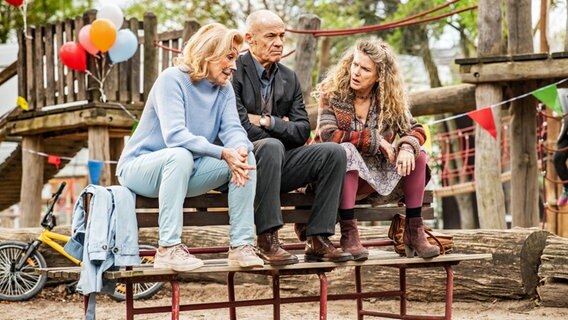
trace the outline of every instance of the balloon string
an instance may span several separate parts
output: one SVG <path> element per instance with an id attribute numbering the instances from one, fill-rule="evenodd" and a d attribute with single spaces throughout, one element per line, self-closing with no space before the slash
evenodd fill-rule
<path id="1" fill-rule="evenodd" d="M 22 13 L 22 18 L 24 26 L 23 27 L 24 33 L 24 37 L 27 39 L 33 39 L 33 37 L 32 37 L 27 34 L 27 9 L 28 1 L 24 1 L 22 5 L 19 8 L 21 15 Z"/>

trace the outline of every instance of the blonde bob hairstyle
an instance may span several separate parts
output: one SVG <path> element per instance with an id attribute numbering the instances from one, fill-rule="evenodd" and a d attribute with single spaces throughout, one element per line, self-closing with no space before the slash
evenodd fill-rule
<path id="1" fill-rule="evenodd" d="M 208 62 L 214 62 L 222 60 L 225 56 L 233 52 L 237 54 L 244 41 L 243 37 L 237 30 L 229 29 L 223 25 L 218 23 L 212 23 L 203 26 L 191 37 L 183 49 L 183 54 L 176 58 L 174 62 L 175 66 L 185 66 L 189 69 L 189 73 L 192 81 L 198 81 L 204 79 L 208 74 Z"/>

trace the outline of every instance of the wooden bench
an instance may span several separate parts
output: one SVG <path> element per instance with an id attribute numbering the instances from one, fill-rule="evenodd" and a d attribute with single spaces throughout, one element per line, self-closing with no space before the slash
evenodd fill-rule
<path id="1" fill-rule="evenodd" d="M 327 319 L 327 300 L 355 300 L 357 305 L 358 319 L 363 319 L 364 315 L 406 319 L 413 319 L 412 315 L 407 315 L 406 300 L 406 270 L 412 268 L 426 268 L 443 267 L 446 271 L 445 303 L 445 315 L 426 317 L 430 319 L 451 319 L 453 295 L 453 275 L 452 266 L 464 260 L 492 258 L 490 254 L 478 254 L 474 255 L 452 254 L 427 260 L 419 258 L 401 258 L 398 254 L 382 250 L 371 250 L 370 259 L 360 262 L 333 263 L 329 262 L 305 263 L 301 254 L 299 264 L 277 267 L 267 266 L 252 268 L 229 267 L 225 259 L 205 259 L 205 266 L 188 273 L 227 273 L 228 298 L 224 301 L 181 305 L 179 297 L 179 274 L 170 270 L 144 267 L 129 267 L 123 270 L 104 273 L 104 278 L 119 280 L 126 284 L 126 319 L 130 320 L 139 314 L 171 312 L 171 319 L 179 319 L 179 311 L 229 308 L 229 319 L 236 319 L 236 307 L 263 305 L 273 305 L 273 319 L 280 320 L 280 305 L 291 303 L 319 302 L 320 306 L 319 319 Z M 184 226 L 228 225 L 227 204 L 227 195 L 222 193 L 209 193 L 204 195 L 185 199 Z M 266 275 L 272 277 L 272 298 L 251 300 L 235 300 L 234 276 L 240 272 Z M 171 283 L 172 297 L 172 305 L 153 307 L 134 307 L 132 289 L 134 283 L 156 282 L 167 281 Z M 381 266 L 399 269 L 399 290 L 391 291 L 364 291 L 360 268 L 369 266 Z M 318 296 L 280 297 L 280 276 L 304 274 L 317 274 L 319 279 L 320 291 Z M 283 218 L 286 223 L 307 222 L 311 205 L 313 201 L 313 195 L 298 193 L 282 194 Z M 354 291 L 338 294 L 328 294 L 326 274 L 337 268 L 353 267 L 355 279 Z M 404 208 L 394 205 L 372 207 L 365 201 L 359 201 L 354 214 L 361 221 L 389 221 L 396 213 L 403 212 Z M 141 197 L 137 197 L 137 216 L 139 228 L 157 227 L 157 214 L 158 200 Z M 363 298 L 400 297 L 400 313 L 386 313 L 367 310 L 363 309 Z M 80 274 L 79 268 L 47 268 L 37 271 L 53 278 L 78 279 Z M 219 247 L 199 248 L 189 248 L 193 254 L 227 252 L 229 247 Z M 432 217 L 432 192 L 426 191 L 424 199 L 424 216 L 428 218 Z M 377 246 L 392 245 L 391 240 L 364 241 L 364 246 Z M 286 244 L 285 249 L 302 249 L 304 244 Z M 423 315 L 414 319 L 424 319 Z"/>

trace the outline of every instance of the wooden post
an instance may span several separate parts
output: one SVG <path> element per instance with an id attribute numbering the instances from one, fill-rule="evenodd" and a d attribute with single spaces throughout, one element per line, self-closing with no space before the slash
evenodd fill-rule
<path id="1" fill-rule="evenodd" d="M 144 17 L 144 74 L 143 95 L 142 99 L 144 102 L 147 98 L 151 88 L 158 75 L 158 53 L 154 44 L 154 42 L 157 38 L 157 17 L 152 13 L 145 12 Z"/>
<path id="2" fill-rule="evenodd" d="M 110 159 L 117 162 L 124 148 L 124 137 L 120 137 L 118 138 L 110 138 L 110 146 L 109 151 Z M 114 163 L 110 165 L 110 172 L 111 184 L 114 185 L 119 185 L 118 180 L 116 176 L 116 164 Z"/>
<path id="3" fill-rule="evenodd" d="M 317 38 L 313 37 L 313 35 L 298 35 L 298 38 L 295 55 L 295 71 L 299 79 L 301 86 L 305 103 L 308 104 L 310 101 L 310 94 L 312 90 L 312 76 L 315 65 L 317 52 Z M 320 18 L 314 15 L 308 14 L 299 16 L 297 29 L 302 30 L 315 30 L 320 28 L 321 22 Z"/>
<path id="4" fill-rule="evenodd" d="M 98 126 L 90 126 L 88 133 L 88 138 L 89 160 L 110 161 L 109 133 L 108 127 Z M 105 163 L 99 178 L 98 184 L 103 186 L 107 186 L 111 184 L 111 180 L 110 165 L 107 163 Z"/>
<path id="5" fill-rule="evenodd" d="M 476 143 L 475 168 L 476 196 L 478 207 L 479 223 L 481 228 L 502 229 L 506 228 L 505 215 L 504 195 L 500 178 L 501 174 L 500 165 L 500 121 L 499 110 L 492 110 L 498 134 L 496 139 L 480 127 L 476 125 Z M 478 5 L 478 23 L 479 37 L 478 56 L 501 55 L 501 6 L 495 6 L 493 0 L 479 0 Z M 500 86 L 495 84 L 481 84 L 476 87 L 476 96 L 477 108 L 483 108 L 490 104 L 502 101 L 503 96 Z"/>
<path id="6" fill-rule="evenodd" d="M 200 25 L 195 19 L 185 20 L 182 38 L 182 49 L 186 44 L 190 37 L 200 28 Z"/>
<path id="7" fill-rule="evenodd" d="M 43 148 L 43 138 L 39 135 L 25 136 L 22 139 L 22 179 L 20 195 L 20 206 L 21 210 L 20 227 L 37 227 L 40 221 L 42 197 L 42 191 L 44 183 L 43 179 L 45 158 L 33 152 L 41 152 Z"/>
<path id="8" fill-rule="evenodd" d="M 541 0 L 540 11 L 540 21 L 539 25 L 540 41 L 540 52 L 548 53 L 549 51 L 549 46 L 547 36 L 548 19 L 549 11 L 548 12 L 549 5 L 549 1 L 551 0 Z"/>
<path id="9" fill-rule="evenodd" d="M 536 149 L 536 127 L 535 123 L 536 115 L 536 100 L 530 96 L 512 102 L 509 110 L 511 117 L 510 131 L 511 137 L 511 200 L 512 226 L 527 227 L 535 227 L 539 225 L 537 156 Z M 533 53 L 532 32 L 530 23 L 531 19 L 531 0 L 507 0 L 507 21 L 509 32 L 508 45 L 510 54 L 520 54 Z M 513 82 L 511 89 L 513 97 L 535 90 L 535 83 L 531 81 Z"/>
<path id="10" fill-rule="evenodd" d="M 329 67 L 330 61 L 331 39 L 330 37 L 324 37 L 321 44 L 320 51 L 319 71 L 318 74 L 318 82 L 319 82 L 324 79 L 326 73 Z"/>

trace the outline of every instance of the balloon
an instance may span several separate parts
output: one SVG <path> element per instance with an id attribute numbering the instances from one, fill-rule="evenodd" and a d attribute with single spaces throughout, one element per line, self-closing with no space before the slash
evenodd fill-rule
<path id="1" fill-rule="evenodd" d="M 6 2 L 15 7 L 19 7 L 23 4 L 24 0 L 6 0 Z"/>
<path id="2" fill-rule="evenodd" d="M 94 56 L 95 55 L 99 52 L 99 50 L 92 42 L 90 38 L 90 34 L 91 24 L 89 24 L 84 26 L 80 29 L 80 31 L 78 36 L 78 40 L 82 47 L 89 53 Z"/>
<path id="3" fill-rule="evenodd" d="M 87 59 L 86 52 L 81 46 L 80 44 L 73 42 L 66 42 L 61 48 L 59 54 L 62 63 L 70 69 L 85 72 Z"/>
<path id="4" fill-rule="evenodd" d="M 89 34 L 91 41 L 95 47 L 104 53 L 108 51 L 113 45 L 116 39 L 116 29 L 110 20 L 106 19 L 97 19 L 92 23 Z"/>
<path id="5" fill-rule="evenodd" d="M 134 55 L 138 48 L 138 40 L 135 34 L 131 30 L 127 29 L 123 29 L 118 31 L 116 40 L 112 48 L 109 49 L 108 53 L 110 58 L 113 63 L 119 63 L 125 61 L 129 59 Z"/>
<path id="6" fill-rule="evenodd" d="M 106 5 L 101 8 L 97 13 L 96 18 L 99 19 L 106 19 L 110 20 L 117 30 L 121 29 L 123 24 L 124 17 L 122 11 L 118 6 L 110 4 L 112 5 Z"/>

